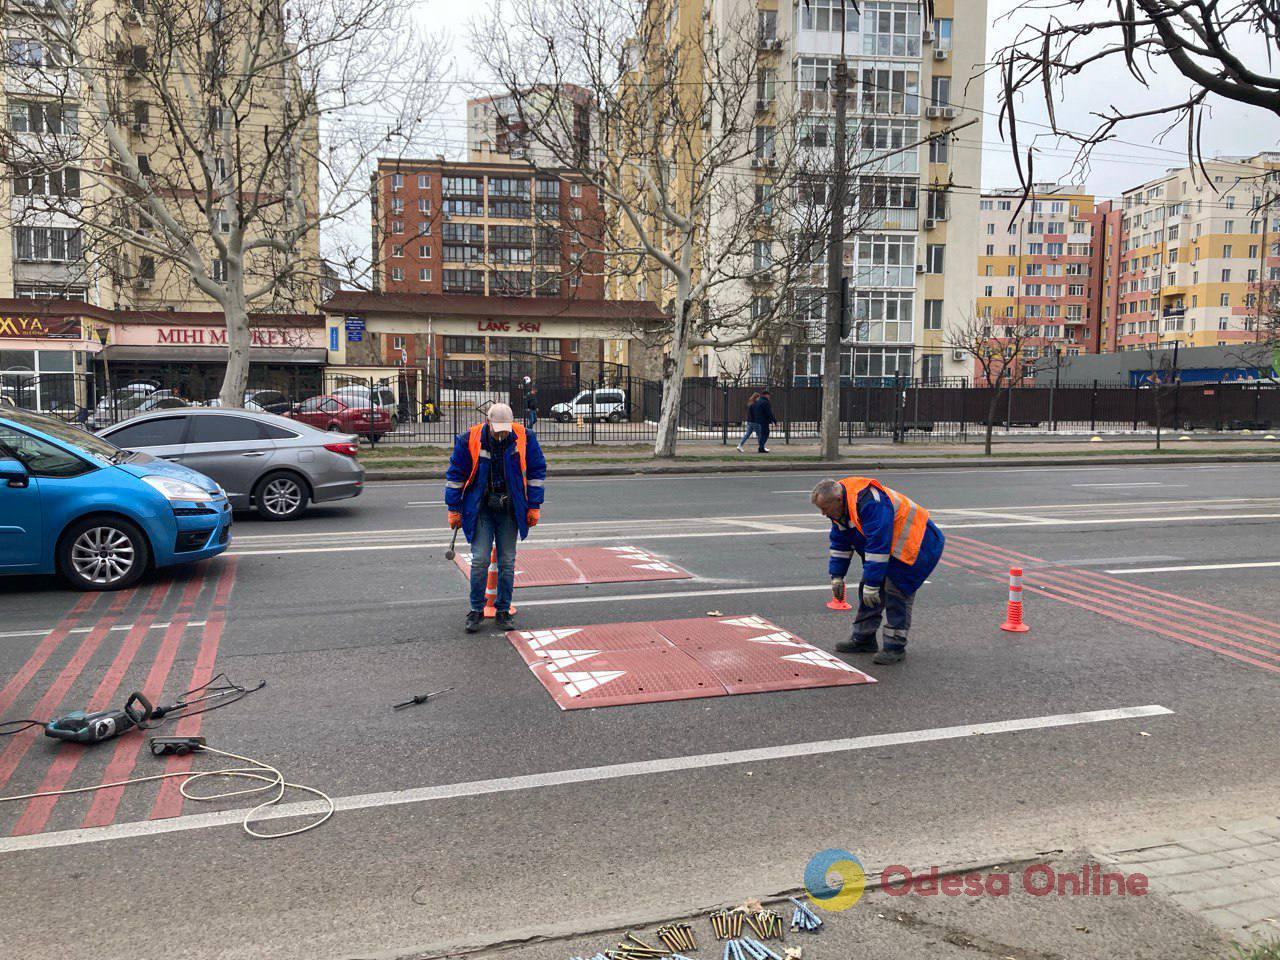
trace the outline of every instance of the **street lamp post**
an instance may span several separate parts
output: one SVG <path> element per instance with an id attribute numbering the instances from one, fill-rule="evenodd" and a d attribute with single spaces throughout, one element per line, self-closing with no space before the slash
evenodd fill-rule
<path id="1" fill-rule="evenodd" d="M 109 361 L 105 352 L 106 347 L 110 331 L 108 327 L 104 326 L 99 326 L 93 330 L 102 348 L 101 354 L 102 358 L 104 375 L 104 398 L 107 399 L 109 406 L 112 393 L 109 371 Z"/>

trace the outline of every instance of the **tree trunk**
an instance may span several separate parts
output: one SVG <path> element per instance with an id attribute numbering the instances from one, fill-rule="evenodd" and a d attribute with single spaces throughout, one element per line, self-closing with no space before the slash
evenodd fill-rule
<path id="1" fill-rule="evenodd" d="M 1153 386 L 1153 398 L 1156 426 L 1156 437 L 1155 450 L 1161 451 L 1163 413 L 1162 408 L 1162 400 L 1159 386 Z"/>
<path id="2" fill-rule="evenodd" d="M 988 456 L 992 455 L 993 439 L 993 431 L 995 411 L 1005 391 L 997 387 L 994 392 L 988 408 L 985 425 L 985 441 L 984 454 Z"/>
<path id="3" fill-rule="evenodd" d="M 654 456 L 660 458 L 675 458 L 679 415 L 685 367 L 689 350 L 690 334 L 688 320 L 690 305 L 685 292 L 680 295 L 680 313 L 675 325 L 668 355 L 664 360 L 663 389 L 654 450 Z M 682 280 L 681 287 L 686 285 Z"/>
<path id="4" fill-rule="evenodd" d="M 220 405 L 224 407 L 242 407 L 248 384 L 250 361 L 251 333 L 247 306 L 241 298 L 233 297 L 223 306 L 226 324 L 228 353 L 224 378 L 219 394 Z"/>

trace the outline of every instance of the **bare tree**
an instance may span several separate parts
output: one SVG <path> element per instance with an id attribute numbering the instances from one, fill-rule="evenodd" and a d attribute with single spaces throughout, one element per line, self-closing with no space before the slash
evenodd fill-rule
<path id="1" fill-rule="evenodd" d="M 1155 422 L 1156 451 L 1162 449 L 1162 437 L 1166 411 L 1166 401 L 1169 397 L 1174 396 L 1179 388 L 1180 376 L 1177 344 L 1171 352 L 1154 345 L 1146 348 L 1147 367 L 1137 388 L 1150 391 Z"/>
<path id="2" fill-rule="evenodd" d="M 974 361 L 975 386 L 985 386 L 991 389 L 985 420 L 985 455 L 992 454 L 993 431 L 1001 400 L 1007 401 L 1011 390 L 1024 382 L 1028 368 L 1027 348 L 1033 340 L 1042 336 L 1037 327 L 1015 320 L 1009 323 L 995 323 L 989 318 L 971 316 L 963 322 L 948 329 L 943 342 L 949 349 L 961 351 Z"/>
<path id="3" fill-rule="evenodd" d="M 565 4 L 552 0 L 513 0 L 476 25 L 474 52 L 499 80 L 522 130 L 556 161 L 596 187 L 608 211 L 601 236 L 590 241 L 616 293 L 659 301 L 666 319 L 631 330 L 631 338 L 663 353 L 663 391 L 655 448 L 656 456 L 675 456 L 683 380 L 690 354 L 698 348 L 725 350 L 752 341 L 779 323 L 791 323 L 813 294 L 822 297 L 832 153 L 830 120 L 812 114 L 825 110 L 826 86 L 797 90 L 779 81 L 773 37 L 763 30 L 755 8 L 739 11 L 674 4 L 666 8 L 639 0 L 610 0 L 589 4 Z M 590 103 L 592 142 L 584 151 L 573 98 L 546 96 L 547 90 L 574 90 Z"/>
<path id="4" fill-rule="evenodd" d="M 1189 163 L 1197 164 L 1202 156 L 1201 124 L 1211 95 L 1280 115 L 1280 82 L 1273 55 L 1280 40 L 1280 11 L 1272 0 L 1108 0 L 1105 5 L 1096 0 L 1022 0 L 1006 16 L 1029 20 L 995 58 L 995 67 L 1000 71 L 1001 131 L 1007 133 L 1019 176 L 1028 191 L 1034 180 L 1034 144 L 1021 135 L 1018 112 L 1026 97 L 1044 100 L 1053 137 L 1074 141 L 1086 166 L 1091 148 L 1116 136 L 1119 128 L 1132 121 L 1155 118 L 1167 121 L 1169 130 L 1184 125 Z M 1087 96 L 1096 86 L 1100 66 L 1121 60 L 1136 84 L 1156 95 L 1154 104 L 1128 106 L 1112 104 L 1093 113 L 1097 122 L 1092 130 L 1077 132 L 1059 126 L 1054 100 L 1076 95 Z M 1171 69 L 1190 83 L 1182 87 L 1169 82 Z"/>
<path id="5" fill-rule="evenodd" d="M 13 224 L 31 227 L 37 244 L 57 225 L 60 259 L 94 290 L 91 299 L 113 304 L 217 305 L 226 319 L 228 356 L 220 400 L 239 406 L 248 380 L 252 315 L 312 313 L 319 299 L 321 229 L 365 208 L 370 160 L 412 140 L 422 128 L 437 94 L 429 84 L 439 65 L 439 51 L 414 37 L 408 0 L 216 0 L 170 4 L 118 0 L 105 3 L 52 3 L 22 18 L 11 5 L 8 26 L 27 46 L 10 45 L 9 77 L 21 86 L 22 107 L 33 120 L 0 132 L 1 164 L 22 197 L 6 215 Z"/>

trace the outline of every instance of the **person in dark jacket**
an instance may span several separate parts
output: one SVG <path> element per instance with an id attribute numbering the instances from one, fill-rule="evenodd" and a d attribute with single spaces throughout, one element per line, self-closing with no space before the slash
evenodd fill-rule
<path id="1" fill-rule="evenodd" d="M 756 406 L 760 396 L 759 392 L 753 392 L 748 400 L 747 416 L 744 433 L 736 449 L 740 453 L 744 452 L 744 445 L 753 435 L 758 436 L 760 431 L 760 425 L 754 418 L 756 410 Z"/>
<path id="2" fill-rule="evenodd" d="M 505 631 L 513 626 L 510 606 L 514 583 L 517 537 L 524 540 L 530 528 L 538 523 L 544 498 L 546 462 L 535 435 L 513 421 L 512 409 L 507 404 L 495 403 L 488 408 L 487 420 L 457 437 L 446 476 L 445 497 L 450 529 L 461 529 L 471 545 L 470 606 L 465 625 L 466 633 L 477 633 L 484 616 L 486 584 L 491 552 L 495 550 L 498 572 L 495 625 Z"/>
<path id="3" fill-rule="evenodd" d="M 769 453 L 767 442 L 770 432 L 771 426 L 777 422 L 776 418 L 772 410 L 769 391 L 766 389 L 761 391 L 757 400 L 753 403 L 748 415 L 750 419 L 758 425 L 759 453 Z"/>
<path id="4" fill-rule="evenodd" d="M 539 411 L 539 404 L 536 386 L 527 376 L 524 380 L 525 395 L 524 399 L 525 405 L 525 424 L 528 429 L 533 429 L 537 423 Z"/>

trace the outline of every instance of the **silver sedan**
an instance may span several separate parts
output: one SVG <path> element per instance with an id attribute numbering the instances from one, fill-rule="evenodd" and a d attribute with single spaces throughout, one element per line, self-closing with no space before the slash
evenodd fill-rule
<path id="1" fill-rule="evenodd" d="M 365 471 L 358 461 L 358 438 L 324 431 L 272 414 L 241 409 L 184 408 L 140 416 L 100 431 L 101 435 L 124 449 L 140 451 L 187 466 L 213 479 L 224 488 L 234 509 L 254 509 L 266 520 L 290 520 L 302 515 L 310 501 L 317 503 L 356 497 L 363 491 Z"/>

